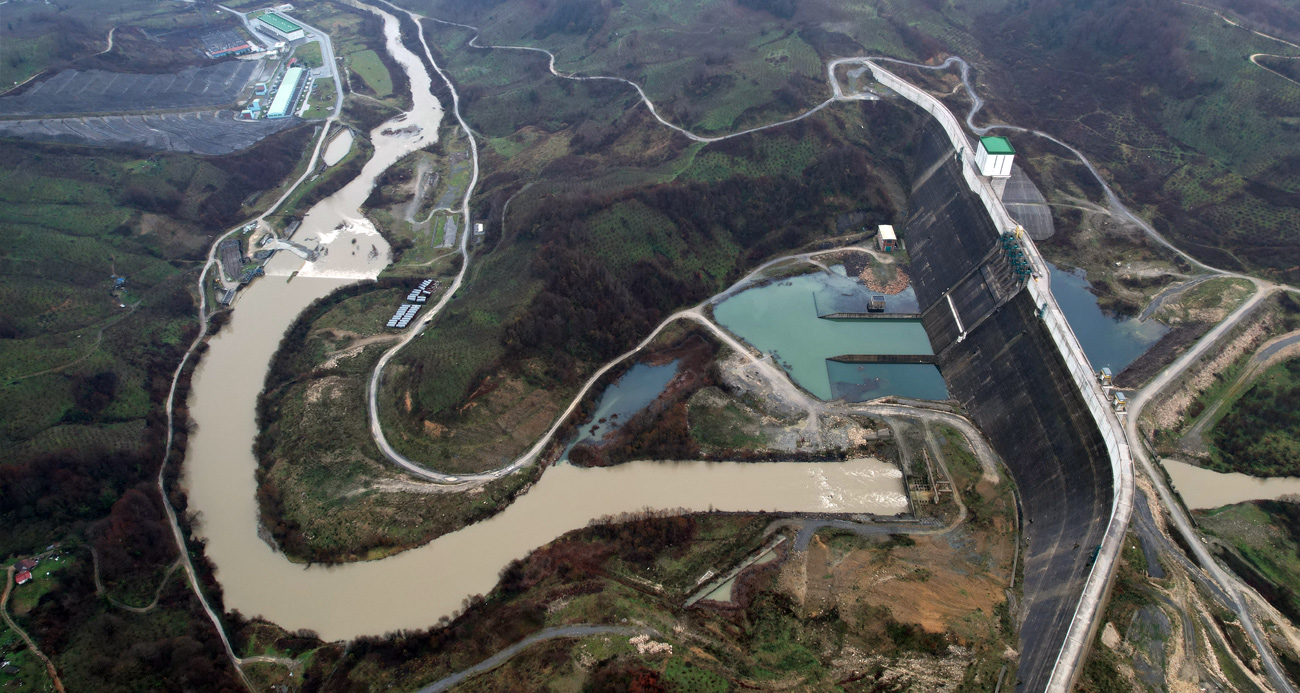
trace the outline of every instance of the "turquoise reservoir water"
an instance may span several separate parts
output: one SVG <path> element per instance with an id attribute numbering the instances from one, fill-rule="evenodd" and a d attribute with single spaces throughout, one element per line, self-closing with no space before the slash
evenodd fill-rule
<path id="1" fill-rule="evenodd" d="M 1105 315 L 1098 305 L 1096 296 L 1088 290 L 1089 283 L 1084 277 L 1061 270 L 1049 263 L 1052 292 L 1076 335 L 1093 369 L 1109 367 L 1117 374 L 1137 358 L 1170 330 L 1156 320 L 1140 321 L 1135 318 L 1116 318 Z"/>
<path id="2" fill-rule="evenodd" d="M 858 364 L 850 364 L 851 372 L 843 371 L 842 364 L 826 361 L 830 357 L 854 354 L 933 354 L 931 347 L 919 320 L 869 320 L 835 321 L 818 318 L 818 306 L 861 304 L 873 293 L 852 279 L 828 272 L 790 278 L 741 292 L 714 306 L 714 316 L 717 322 L 762 352 L 769 353 L 800 385 L 818 397 L 826 400 L 860 389 L 865 396 L 852 398 L 853 402 L 892 394 L 929 399 L 944 399 L 947 395 L 934 365 L 902 366 L 871 364 L 857 372 Z M 832 377 L 850 386 L 832 387 Z"/>
<path id="3" fill-rule="evenodd" d="M 590 440 L 598 441 L 653 401 L 661 394 L 677 372 L 679 361 L 675 360 L 666 364 L 655 366 L 639 363 L 635 365 L 604 391 L 591 418 L 579 428 L 579 433 L 566 452 L 579 443 Z"/>
<path id="4" fill-rule="evenodd" d="M 842 398 L 853 403 L 888 396 L 899 396 L 920 399 L 943 400 L 948 398 L 946 386 L 937 368 L 926 364 L 862 364 L 837 362 L 827 360 L 826 367 L 833 398 Z"/>

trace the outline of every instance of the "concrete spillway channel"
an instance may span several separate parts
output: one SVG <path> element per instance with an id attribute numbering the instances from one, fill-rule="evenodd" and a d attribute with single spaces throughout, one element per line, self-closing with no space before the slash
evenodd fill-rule
<path id="1" fill-rule="evenodd" d="M 1094 634 L 1132 509 L 1133 466 L 1121 424 L 1107 404 L 1080 345 L 1050 291 L 1048 269 L 1029 238 L 1019 238 L 1015 252 L 1027 257 L 1038 276 L 1030 280 L 1011 271 L 1005 236 L 1018 226 L 987 181 L 976 173 L 974 151 L 959 121 L 942 103 L 874 63 L 864 61 L 878 81 L 931 114 L 935 120 L 924 130 L 918 150 L 906 229 L 915 287 L 924 325 L 951 393 L 966 407 L 1011 470 L 1024 498 L 1026 554 L 1020 624 L 1020 691 L 1066 691 L 1076 679 Z"/>

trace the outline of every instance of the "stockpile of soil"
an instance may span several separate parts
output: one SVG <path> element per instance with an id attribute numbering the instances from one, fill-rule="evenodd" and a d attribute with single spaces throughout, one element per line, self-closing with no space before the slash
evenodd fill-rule
<path id="1" fill-rule="evenodd" d="M 901 267 L 895 267 L 893 279 L 884 283 L 872 268 L 868 267 L 859 273 L 859 280 L 869 288 L 878 293 L 888 295 L 895 295 L 900 293 L 908 287 L 910 282 L 908 275 Z"/>

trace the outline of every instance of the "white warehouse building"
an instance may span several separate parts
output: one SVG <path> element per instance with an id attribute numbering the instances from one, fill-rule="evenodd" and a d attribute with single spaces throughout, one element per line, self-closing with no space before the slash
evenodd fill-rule
<path id="1" fill-rule="evenodd" d="M 296 102 L 296 96 L 305 77 L 306 69 L 298 67 L 294 67 L 287 70 L 273 99 L 267 110 L 267 117 L 272 119 L 285 117 L 292 115 L 291 110 Z"/>
<path id="2" fill-rule="evenodd" d="M 285 41 L 290 42 L 305 38 L 305 31 L 302 26 L 274 12 L 267 12 L 258 17 L 259 28 Z"/>

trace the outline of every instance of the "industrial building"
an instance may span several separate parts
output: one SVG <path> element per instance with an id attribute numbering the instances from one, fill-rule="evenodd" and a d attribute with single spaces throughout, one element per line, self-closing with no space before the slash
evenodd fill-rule
<path id="1" fill-rule="evenodd" d="M 305 38 L 305 31 L 302 26 L 274 12 L 268 12 L 258 17 L 259 28 L 264 29 L 275 36 L 289 42 Z"/>
<path id="2" fill-rule="evenodd" d="M 206 54 L 210 59 L 247 54 L 254 50 L 254 46 L 234 31 L 226 30 L 207 34 L 202 37 Z"/>
<path id="3" fill-rule="evenodd" d="M 248 260 L 244 254 L 241 239 L 225 239 L 219 244 L 217 249 L 222 268 L 228 275 L 234 276 Z"/>
<path id="4" fill-rule="evenodd" d="M 261 103 L 261 99 L 253 99 L 241 113 L 240 117 L 247 120 L 254 120 L 261 116 L 262 110 Z"/>
<path id="5" fill-rule="evenodd" d="M 272 119 L 286 117 L 292 115 L 292 109 L 296 102 L 301 87 L 305 80 L 306 69 L 298 67 L 294 67 L 287 70 L 273 99 L 267 110 L 267 117 Z"/>

